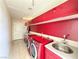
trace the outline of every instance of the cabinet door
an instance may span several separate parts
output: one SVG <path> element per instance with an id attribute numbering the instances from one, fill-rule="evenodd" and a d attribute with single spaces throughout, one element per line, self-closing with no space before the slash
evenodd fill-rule
<path id="1" fill-rule="evenodd" d="M 48 20 L 52 20 L 52 19 L 59 18 L 59 17 L 65 17 L 65 16 L 69 16 L 69 15 L 77 14 L 78 13 L 78 0 L 69 0 L 66 2 L 54 8 L 53 7 L 48 11 L 40 15 L 41 15 L 32 20 L 32 24 L 39 23 L 39 22 L 48 21 Z M 55 0 L 57 4 L 57 1 Z M 53 0 L 50 0 L 53 1 Z M 46 6 L 46 7 L 48 7 Z M 59 0 L 58 1 L 59 1 Z M 60 0 L 61 1 L 61 0 Z M 44 10 L 44 9 L 43 10 Z"/>
<path id="2" fill-rule="evenodd" d="M 63 59 L 61 57 L 52 52 L 46 48 L 45 49 L 45 59 Z"/>

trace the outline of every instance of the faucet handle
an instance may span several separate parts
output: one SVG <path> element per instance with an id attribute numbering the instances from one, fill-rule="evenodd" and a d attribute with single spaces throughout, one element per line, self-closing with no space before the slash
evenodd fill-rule
<path id="1" fill-rule="evenodd" d="M 63 40 L 64 44 L 66 44 L 66 38 L 67 40 L 70 35 L 71 34 L 69 34 L 65 35 L 64 36 L 64 42 Z"/>
<path id="2" fill-rule="evenodd" d="M 66 39 L 71 35 L 69 34 L 65 35 L 64 34 L 64 39 Z"/>

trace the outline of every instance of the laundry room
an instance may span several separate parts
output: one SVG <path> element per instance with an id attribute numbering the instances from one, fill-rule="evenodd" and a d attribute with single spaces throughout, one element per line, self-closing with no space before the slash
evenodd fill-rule
<path id="1" fill-rule="evenodd" d="M 78 59 L 78 0 L 0 0 L 0 59 Z"/>

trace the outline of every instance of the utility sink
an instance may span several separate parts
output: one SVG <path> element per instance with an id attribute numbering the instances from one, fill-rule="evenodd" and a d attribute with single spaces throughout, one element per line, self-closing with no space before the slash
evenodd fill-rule
<path id="1" fill-rule="evenodd" d="M 51 47 L 53 47 L 58 50 L 65 53 L 69 54 L 73 53 L 73 51 L 67 44 L 63 43 L 55 43 L 51 45 L 53 46 Z"/>

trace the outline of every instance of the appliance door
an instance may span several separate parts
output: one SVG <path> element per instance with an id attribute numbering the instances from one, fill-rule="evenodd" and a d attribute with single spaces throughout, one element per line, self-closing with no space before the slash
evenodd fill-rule
<path id="1" fill-rule="evenodd" d="M 30 46 L 30 40 L 27 40 L 27 47 L 29 50 Z"/>
<path id="2" fill-rule="evenodd" d="M 36 47 L 34 43 L 31 43 L 31 48 L 30 52 L 32 53 L 30 53 L 32 57 L 32 59 L 37 59 L 37 51 Z"/>
<path id="3" fill-rule="evenodd" d="M 26 36 L 24 39 L 24 43 L 25 42 L 28 49 L 30 48 L 30 39 L 32 39 L 28 37 L 30 36 Z"/>

